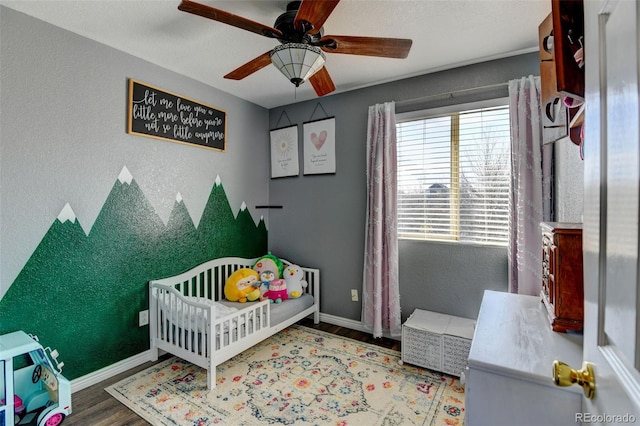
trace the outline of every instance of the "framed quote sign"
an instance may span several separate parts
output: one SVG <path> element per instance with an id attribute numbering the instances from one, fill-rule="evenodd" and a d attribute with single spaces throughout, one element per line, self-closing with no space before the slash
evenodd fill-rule
<path id="1" fill-rule="evenodd" d="M 147 137 L 171 141 L 221 151 L 226 151 L 226 112 L 211 106 L 133 79 L 129 79 L 128 113 L 127 122 L 127 133 Z"/>
<path id="2" fill-rule="evenodd" d="M 275 129 L 270 131 L 271 156 L 271 177 L 274 178 L 292 176 L 297 176 L 299 172 L 298 147 L 298 128 L 296 124 L 285 128 Z"/>

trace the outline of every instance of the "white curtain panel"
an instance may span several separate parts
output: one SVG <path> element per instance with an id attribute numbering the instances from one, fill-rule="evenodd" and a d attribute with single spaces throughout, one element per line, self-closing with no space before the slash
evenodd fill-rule
<path id="1" fill-rule="evenodd" d="M 542 137 L 540 94 L 540 77 L 529 76 L 509 81 L 509 100 L 511 128 L 511 157 L 512 175 L 510 201 L 510 218 L 509 229 L 510 233 L 508 253 L 509 263 L 509 291 L 514 293 L 536 295 L 540 292 L 542 276 L 540 222 L 550 219 L 551 211 L 551 168 L 552 145 L 543 146 Z"/>
<path id="2" fill-rule="evenodd" d="M 401 336 L 401 324 L 398 267 L 397 218 L 397 177 L 395 103 L 389 102 L 369 107 L 367 141 L 367 209 L 362 300 L 362 321 L 365 328 L 371 331 L 374 337 L 382 337 L 384 331 L 388 331 L 393 336 Z"/>

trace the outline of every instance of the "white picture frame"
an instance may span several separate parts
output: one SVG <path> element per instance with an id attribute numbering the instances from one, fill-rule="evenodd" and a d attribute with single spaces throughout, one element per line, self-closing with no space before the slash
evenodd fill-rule
<path id="1" fill-rule="evenodd" d="M 276 178 L 294 176 L 299 176 L 298 137 L 298 125 L 292 126 L 276 129 L 270 131 L 271 163 L 271 178 Z"/>
<path id="2" fill-rule="evenodd" d="M 331 174 L 336 172 L 335 139 L 335 116 L 329 118 L 303 123 L 304 171 L 304 175 L 321 174 Z"/>

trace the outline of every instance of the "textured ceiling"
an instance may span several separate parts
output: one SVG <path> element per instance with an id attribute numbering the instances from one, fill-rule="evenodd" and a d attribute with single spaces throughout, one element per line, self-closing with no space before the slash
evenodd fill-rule
<path id="1" fill-rule="evenodd" d="M 327 54 L 326 66 L 337 88 L 336 93 L 485 60 L 537 50 L 537 27 L 550 11 L 550 0 L 342 0 L 324 24 L 325 34 L 405 38 L 414 40 L 407 59 L 392 59 L 336 54 Z M 272 49 L 278 41 L 178 10 L 179 0 L 122 0 L 118 1 L 92 0 L 7 1 L 1 0 L 1 4 L 141 58 L 267 108 L 284 105 L 317 97 L 310 84 L 305 83 L 297 89 L 271 65 L 240 81 L 223 79 L 224 75 L 256 57 Z M 270 26 L 285 9 L 288 2 L 279 0 L 250 1 L 246 0 L 226 1 L 199 0 L 200 2 Z"/>

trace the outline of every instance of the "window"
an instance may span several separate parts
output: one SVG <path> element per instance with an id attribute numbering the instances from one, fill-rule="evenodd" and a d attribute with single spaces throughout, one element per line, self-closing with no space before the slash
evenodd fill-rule
<path id="1" fill-rule="evenodd" d="M 13 357 L 13 367 L 14 371 L 15 371 L 34 365 L 34 363 L 31 357 L 28 353 L 24 353 Z"/>
<path id="2" fill-rule="evenodd" d="M 397 115 L 397 134 L 398 188 L 398 237 L 404 239 L 443 240 L 499 245 L 506 245 L 508 240 L 510 165 L 510 137 L 508 100 L 501 99 L 486 103 L 458 107 L 453 111 L 433 111 Z"/>

